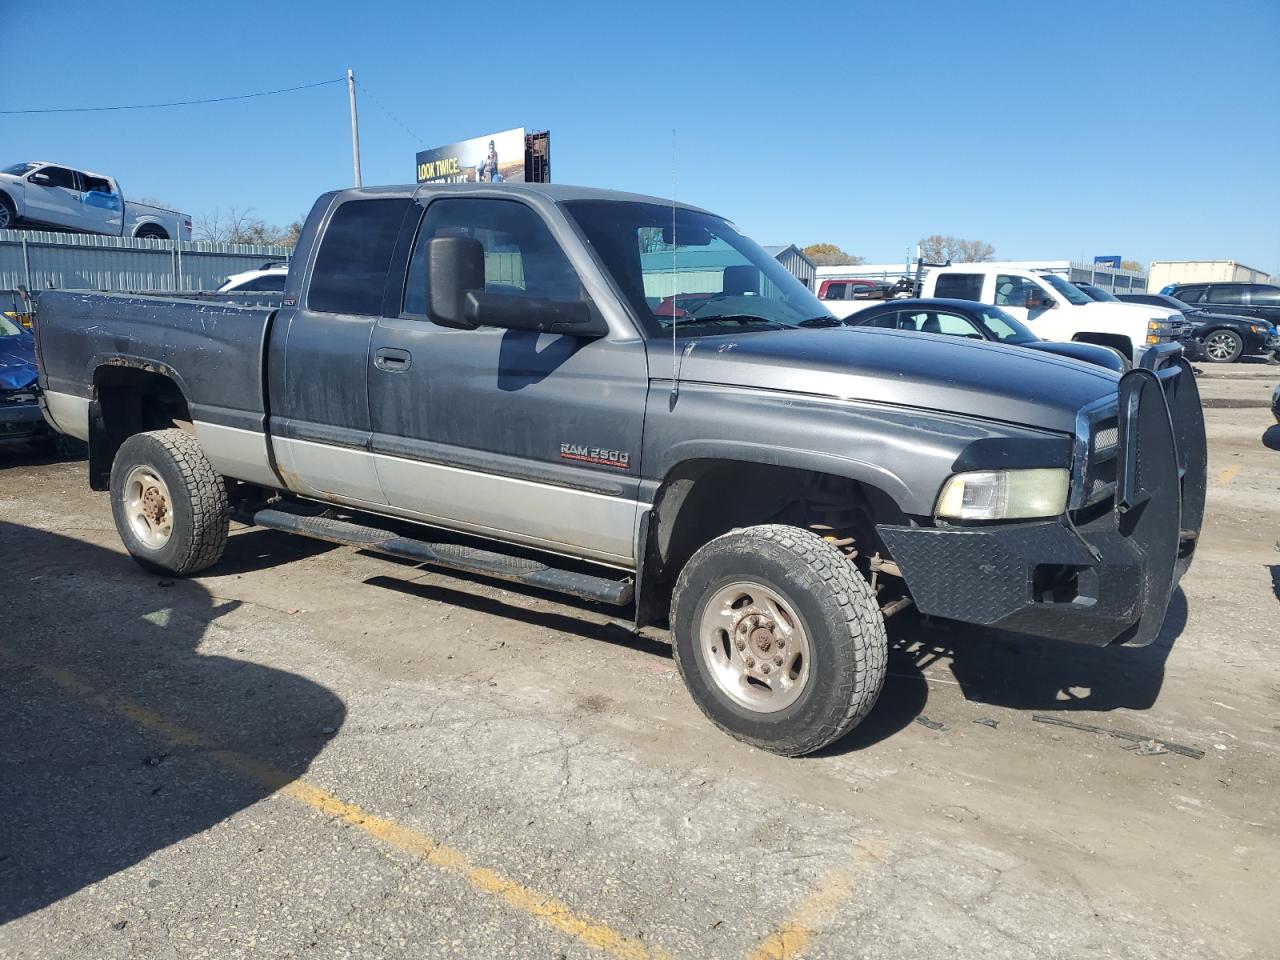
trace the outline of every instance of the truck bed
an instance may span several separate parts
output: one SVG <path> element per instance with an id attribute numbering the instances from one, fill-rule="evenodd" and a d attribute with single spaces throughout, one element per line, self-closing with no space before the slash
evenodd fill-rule
<path id="1" fill-rule="evenodd" d="M 262 431 L 265 408 L 263 349 L 274 308 L 241 306 L 172 297 L 47 290 L 39 295 L 36 315 L 42 390 L 91 399 L 95 371 L 103 364 L 147 370 L 171 376 L 190 402 L 192 418 Z"/>

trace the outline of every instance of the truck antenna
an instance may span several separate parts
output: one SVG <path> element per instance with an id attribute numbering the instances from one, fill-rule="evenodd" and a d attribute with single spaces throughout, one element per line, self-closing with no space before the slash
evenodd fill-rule
<path id="1" fill-rule="evenodd" d="M 671 304 L 672 360 L 673 364 L 672 377 L 672 389 L 670 404 L 673 407 L 678 396 L 678 366 L 676 333 L 677 319 L 676 315 L 678 286 L 677 267 L 676 223 L 677 213 L 677 174 L 676 129 L 672 128 L 672 212 L 671 246 L 672 264 L 671 269 L 672 287 Z"/>

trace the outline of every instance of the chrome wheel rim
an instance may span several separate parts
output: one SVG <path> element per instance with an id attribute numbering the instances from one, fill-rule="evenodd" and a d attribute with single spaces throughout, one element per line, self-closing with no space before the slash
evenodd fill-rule
<path id="1" fill-rule="evenodd" d="M 1211 336 L 1206 343 L 1206 350 L 1211 358 L 1218 360 L 1225 360 L 1231 357 L 1235 351 L 1234 339 L 1230 334 L 1218 333 Z"/>
<path id="2" fill-rule="evenodd" d="M 745 580 L 732 583 L 715 592 L 704 606 L 698 629 L 698 651 L 706 671 L 720 691 L 737 704 L 755 712 L 770 713 L 782 710 L 794 703 L 804 690 L 810 677 L 811 645 L 807 632 L 792 603 L 778 590 L 760 582 Z"/>
<path id="3" fill-rule="evenodd" d="M 166 484 L 151 467 L 139 465 L 130 470 L 124 483 L 124 505 L 130 529 L 138 540 L 150 549 L 160 549 L 170 540 L 173 526 L 172 501 Z"/>
<path id="4" fill-rule="evenodd" d="M 0 229 L 6 229 L 12 226 L 12 216 L 8 207 L 4 204 L 0 203 Z"/>

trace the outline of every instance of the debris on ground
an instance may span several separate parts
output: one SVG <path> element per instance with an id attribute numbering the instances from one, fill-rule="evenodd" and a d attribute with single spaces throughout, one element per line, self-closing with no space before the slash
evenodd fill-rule
<path id="1" fill-rule="evenodd" d="M 979 718 L 972 720 L 973 723 L 986 726 L 992 729 L 998 729 L 999 720 L 991 718 Z"/>
<path id="2" fill-rule="evenodd" d="M 920 715 L 915 718 L 916 722 L 932 730 L 939 731 L 944 731 L 950 728 L 941 722 L 933 720 L 924 715 Z"/>
<path id="3" fill-rule="evenodd" d="M 1174 753 L 1194 759 L 1202 759 L 1205 755 L 1204 751 L 1164 740 L 1149 737 L 1129 732 L 1110 729 L 1096 725 L 1080 723 L 1060 718 L 1033 713 L 1032 720 L 1036 722 L 1045 723 L 1128 740 L 1138 744 L 1146 741 L 1163 747 L 1165 751 Z"/>

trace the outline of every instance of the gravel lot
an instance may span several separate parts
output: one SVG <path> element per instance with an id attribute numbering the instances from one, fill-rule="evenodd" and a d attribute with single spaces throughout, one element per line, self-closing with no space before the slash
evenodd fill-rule
<path id="1" fill-rule="evenodd" d="M 1204 371 L 1210 454 L 1209 510 L 1201 549 L 1157 645 L 1141 650 L 1077 648 L 893 618 L 890 681 L 870 720 L 816 758 L 786 761 L 731 741 L 706 722 L 684 693 L 662 634 L 633 635 L 599 610 L 478 578 L 463 578 L 270 532 L 236 528 L 225 560 L 206 576 L 175 582 L 146 574 L 122 553 L 105 496 L 88 491 L 83 466 L 0 452 L 0 957 L 527 957 L 830 958 L 1275 957 L 1280 866 L 1280 666 L 1280 469 L 1280 432 L 1265 405 L 1277 368 L 1246 365 Z M 1204 759 L 1140 752 L 1128 741 L 1032 721 L 1034 712 L 1197 747 Z"/>

